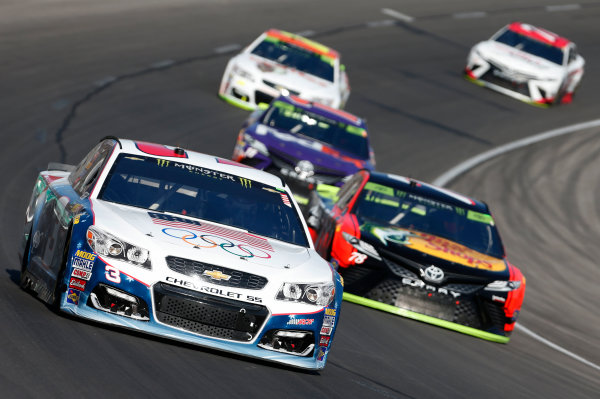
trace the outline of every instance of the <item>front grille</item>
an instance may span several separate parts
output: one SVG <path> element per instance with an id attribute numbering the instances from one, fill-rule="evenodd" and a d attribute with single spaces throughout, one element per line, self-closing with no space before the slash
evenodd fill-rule
<path id="1" fill-rule="evenodd" d="M 418 277 L 415 273 L 403 266 L 385 257 L 383 259 L 387 267 L 396 275 L 400 277 L 407 277 L 413 279 L 417 279 Z"/>
<path id="2" fill-rule="evenodd" d="M 269 280 L 264 277 L 228 268 L 204 263 L 188 259 L 171 256 L 166 257 L 167 266 L 172 270 L 188 276 L 202 279 L 213 284 L 255 290 L 263 289 Z M 206 272 L 218 272 L 230 276 L 229 279 L 216 279 L 204 273 Z"/>
<path id="3" fill-rule="evenodd" d="M 442 293 L 424 288 L 407 285 L 396 279 L 388 279 L 383 281 L 365 295 L 366 298 L 433 317 L 465 325 L 476 328 L 481 328 L 482 325 L 478 310 L 479 308 L 476 301 L 472 298 L 465 298 L 461 297 L 455 298 L 451 295 L 446 293 Z"/>
<path id="4" fill-rule="evenodd" d="M 163 283 L 154 285 L 154 297 L 156 317 L 162 323 L 194 333 L 207 336 L 237 341 L 248 342 L 253 339 L 264 323 L 268 315 L 267 307 L 214 296 Z"/>
<path id="5" fill-rule="evenodd" d="M 275 165 L 279 168 L 285 168 L 293 170 L 299 161 L 307 159 L 304 157 L 296 157 L 284 152 L 283 152 L 270 148 L 270 157 Z M 315 165 L 315 175 L 313 176 L 318 176 L 323 179 L 333 178 L 338 180 L 345 176 L 345 173 L 337 169 L 324 167 L 320 165 Z"/>
<path id="6" fill-rule="evenodd" d="M 280 89 L 286 89 L 289 93 L 293 95 L 300 96 L 300 92 L 289 89 L 282 86 L 266 80 L 263 80 L 263 83 L 267 85 L 280 91 L 282 90 Z"/>
<path id="7" fill-rule="evenodd" d="M 261 91 L 256 90 L 255 93 L 255 103 L 258 104 L 263 103 L 270 104 L 274 97 L 268 94 Z"/>
<path id="8" fill-rule="evenodd" d="M 448 284 L 443 287 L 462 294 L 472 294 L 479 290 L 483 288 L 485 286 L 478 284 L 464 284 L 455 283 L 451 284 Z"/>
<path id="9" fill-rule="evenodd" d="M 493 65 L 490 65 L 490 69 L 481 76 L 480 79 L 493 84 L 510 90 L 530 97 L 529 87 L 527 81 L 523 82 L 516 82 L 497 75 L 497 74 L 502 73 L 502 69 L 499 68 Z"/>
<path id="10" fill-rule="evenodd" d="M 486 312 L 490 319 L 491 324 L 500 328 L 503 328 L 505 323 L 509 322 L 509 321 L 505 314 L 504 309 L 504 303 L 497 303 L 486 301 L 484 302 L 485 306 Z"/>

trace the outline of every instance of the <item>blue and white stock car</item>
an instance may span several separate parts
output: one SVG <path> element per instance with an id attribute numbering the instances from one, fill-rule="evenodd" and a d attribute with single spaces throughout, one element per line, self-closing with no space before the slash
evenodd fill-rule
<path id="1" fill-rule="evenodd" d="M 308 230 L 290 191 L 278 177 L 222 159 L 177 148 L 110 137 L 102 140 L 77 166 L 52 164 L 38 176 L 27 212 L 21 255 L 22 261 L 21 285 L 60 310 L 81 317 L 191 343 L 308 369 L 322 369 L 325 365 L 339 317 L 343 290 L 339 274 L 315 252 Z"/>

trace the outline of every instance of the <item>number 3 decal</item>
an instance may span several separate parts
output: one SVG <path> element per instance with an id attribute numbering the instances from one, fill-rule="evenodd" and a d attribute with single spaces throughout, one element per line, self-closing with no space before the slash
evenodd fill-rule
<path id="1" fill-rule="evenodd" d="M 353 262 L 357 264 L 362 264 L 367 259 L 367 255 L 357 252 L 352 252 L 352 253 L 348 260 L 349 262 Z"/>
<path id="2" fill-rule="evenodd" d="M 105 275 L 106 279 L 117 284 L 121 282 L 120 271 L 116 268 L 112 266 L 108 265 L 106 265 L 105 270 Z"/>

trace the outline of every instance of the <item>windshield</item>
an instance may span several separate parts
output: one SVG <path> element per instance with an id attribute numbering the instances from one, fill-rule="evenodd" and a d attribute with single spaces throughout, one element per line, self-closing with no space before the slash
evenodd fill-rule
<path id="1" fill-rule="evenodd" d="M 270 108 L 265 114 L 262 123 L 276 129 L 304 136 L 321 142 L 353 156 L 359 159 L 368 159 L 369 155 L 369 151 L 366 130 L 361 127 L 336 121 L 320 115 L 281 101 L 275 101 Z"/>
<path id="2" fill-rule="evenodd" d="M 504 253 L 502 244 L 494 222 L 490 215 L 477 212 L 390 187 L 371 182 L 368 182 L 361 193 L 354 212 L 358 218 L 429 234 L 450 240 L 481 253 L 498 258 L 502 258 Z"/>
<path id="3" fill-rule="evenodd" d="M 268 36 L 253 49 L 251 53 L 277 62 L 278 63 L 318 77 L 331 82 L 334 82 L 334 60 L 330 57 L 313 52 Z"/>
<path id="4" fill-rule="evenodd" d="M 236 227 L 256 234 L 307 247 L 308 242 L 299 216 L 285 191 L 251 180 L 221 172 L 177 161 L 121 154 L 111 169 L 98 198 L 107 201 L 146 209 L 158 212 L 168 212 Z"/>
<path id="5" fill-rule="evenodd" d="M 563 65 L 563 52 L 560 48 L 541 42 L 507 29 L 507 30 L 495 39 L 495 41 L 506 44 L 510 46 L 539 57 L 543 58 L 559 65 Z"/>

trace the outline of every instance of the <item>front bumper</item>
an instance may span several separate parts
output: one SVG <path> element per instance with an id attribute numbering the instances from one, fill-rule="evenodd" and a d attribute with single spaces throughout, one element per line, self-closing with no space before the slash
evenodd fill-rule
<path id="1" fill-rule="evenodd" d="M 341 287 L 337 290 L 335 300 L 327 307 L 308 313 L 272 314 L 267 303 L 255 298 L 247 302 L 224 297 L 222 287 L 212 289 L 208 292 L 201 292 L 160 281 L 148 286 L 120 271 L 117 282 L 114 271 L 110 275 L 103 273 L 107 264 L 98 258 L 89 281 L 79 284 L 78 289 L 72 285 L 61 295 L 60 306 L 62 311 L 81 317 L 158 336 L 305 369 L 320 369 L 324 368 L 338 321 L 342 296 Z M 100 292 L 107 288 L 113 293 L 118 290 L 120 297 L 102 298 Z M 277 335 L 280 331 L 298 333 L 303 339 L 285 337 L 284 333 Z M 135 309 L 125 306 L 122 297 L 137 303 Z M 65 283 L 69 286 L 73 268 L 68 266 Z M 304 347 L 295 351 L 292 344 L 300 341 Z"/>
<path id="2" fill-rule="evenodd" d="M 246 110 L 254 110 L 258 108 L 259 104 L 269 104 L 273 99 L 278 97 L 284 91 L 276 89 L 273 85 L 269 85 L 263 80 L 253 80 L 237 75 L 230 71 L 226 71 L 223 77 L 219 91 L 219 95 L 222 99 L 231 104 Z M 300 92 L 287 89 L 284 93 L 289 94 L 294 94 L 300 96 Z"/>
<path id="3" fill-rule="evenodd" d="M 478 62 L 471 62 L 465 67 L 464 74 L 466 79 L 481 86 L 483 86 L 511 97 L 536 106 L 546 107 L 556 102 L 560 84 L 552 83 L 546 81 L 531 79 L 511 78 L 512 73 L 504 71 L 500 68 L 482 60 Z"/>
<path id="4" fill-rule="evenodd" d="M 457 331 L 495 342 L 507 343 L 520 309 L 511 310 L 507 308 L 511 293 L 501 293 L 485 289 L 486 283 L 478 282 L 453 282 L 436 285 L 425 282 L 399 261 L 384 256 L 381 263 L 364 262 L 363 264 L 337 268 L 345 282 L 344 300 Z"/>

